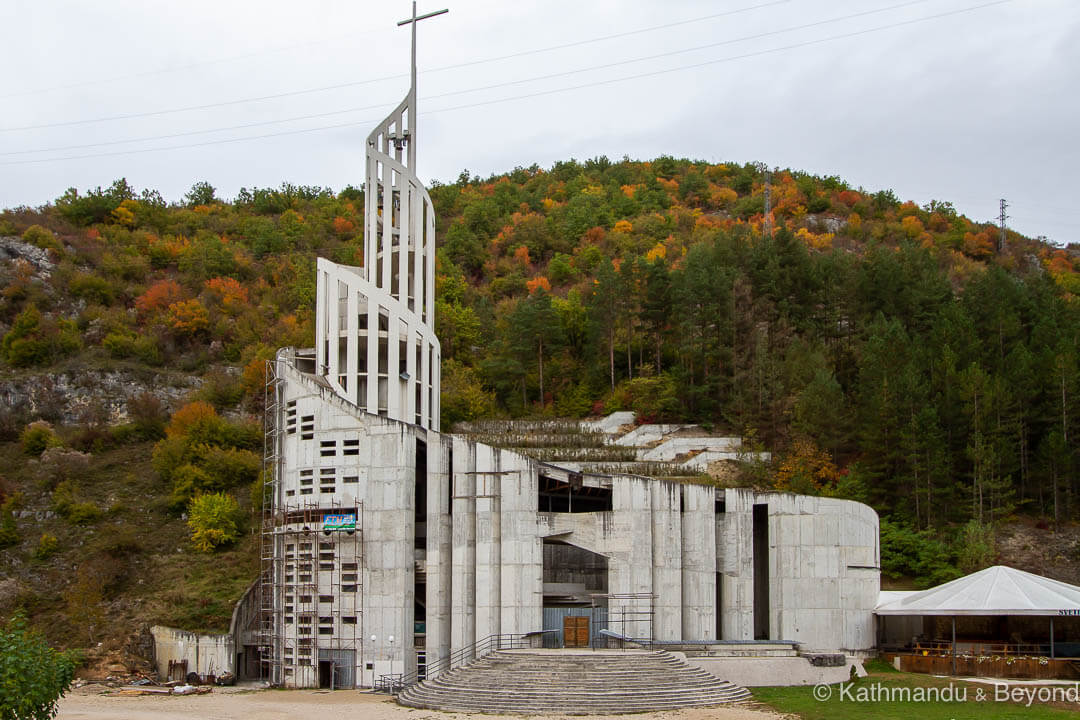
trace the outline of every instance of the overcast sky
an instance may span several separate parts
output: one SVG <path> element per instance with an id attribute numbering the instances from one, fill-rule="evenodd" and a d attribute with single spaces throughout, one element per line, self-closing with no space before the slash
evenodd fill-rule
<path id="1" fill-rule="evenodd" d="M 1080 241 L 1080 148 L 1080 2 L 1073 0 L 517 0 L 421 0 L 419 13 L 450 7 L 450 14 L 420 22 L 418 169 L 424 180 L 453 181 L 464 168 L 481 176 L 573 157 L 651 158 L 661 154 L 737 163 L 755 161 L 842 178 L 871 191 L 891 187 L 901 199 L 950 201 L 975 220 L 995 219 L 1001 196 L 1010 201 L 1010 227 L 1060 243 Z M 395 25 L 412 11 L 407 0 L 184 0 L 0 0 L 0 207 L 43 204 L 74 188 L 105 186 L 121 176 L 174 202 L 196 181 L 207 180 L 227 199 L 243 186 L 276 186 L 284 182 L 340 188 L 363 183 L 363 138 L 408 89 L 409 30 Z"/>

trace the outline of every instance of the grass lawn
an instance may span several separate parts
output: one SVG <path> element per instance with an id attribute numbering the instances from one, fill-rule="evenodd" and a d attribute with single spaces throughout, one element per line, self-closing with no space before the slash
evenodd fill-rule
<path id="1" fill-rule="evenodd" d="M 914 696 L 918 689 L 938 688 L 939 693 L 950 687 L 950 680 L 926 675 L 898 672 L 881 662 L 871 662 L 866 664 L 870 676 L 858 680 L 851 688 L 850 693 L 841 697 L 840 685 L 830 685 L 831 697 L 826 700 L 817 700 L 814 687 L 758 688 L 753 690 L 754 699 L 782 713 L 793 714 L 804 720 L 868 719 L 881 720 L 1008 720 L 1060 720 L 1077 717 L 1080 705 L 1063 702 L 1041 702 L 1037 698 L 1028 708 L 1022 703 L 995 701 L 994 687 L 953 680 L 953 686 L 957 695 L 966 691 L 966 702 L 925 701 L 921 702 L 885 698 L 884 694 L 896 692 L 895 688 L 910 688 Z M 978 701 L 975 693 L 981 689 L 985 694 L 985 699 Z M 1071 686 L 1057 686 L 1062 692 Z M 1038 687 L 1026 686 L 1037 691 Z"/>

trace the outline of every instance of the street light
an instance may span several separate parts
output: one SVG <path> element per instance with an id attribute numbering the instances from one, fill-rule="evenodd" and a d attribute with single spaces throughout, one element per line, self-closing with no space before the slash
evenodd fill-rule
<path id="1" fill-rule="evenodd" d="M 371 634 L 370 639 L 372 650 L 372 662 L 370 663 L 371 669 L 371 687 L 375 688 L 375 681 L 377 658 L 375 651 L 377 639 L 377 635 Z"/>

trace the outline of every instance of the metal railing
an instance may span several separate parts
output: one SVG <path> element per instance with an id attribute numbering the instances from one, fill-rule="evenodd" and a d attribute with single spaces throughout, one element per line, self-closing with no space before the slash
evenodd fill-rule
<path id="1" fill-rule="evenodd" d="M 491 635 L 426 665 L 424 677 L 420 677 L 419 672 L 386 674 L 380 675 L 373 689 L 395 695 L 426 678 L 432 678 L 473 661 L 478 660 L 498 650 L 531 648 L 536 632 L 526 634 L 501 634 Z"/>
<path id="2" fill-rule="evenodd" d="M 628 647 L 639 647 L 644 648 L 653 646 L 655 644 L 653 639 L 649 638 L 636 638 L 624 635 L 620 633 L 606 629 L 601 629 L 598 636 L 593 639 L 591 643 L 592 649 L 624 649 Z"/>

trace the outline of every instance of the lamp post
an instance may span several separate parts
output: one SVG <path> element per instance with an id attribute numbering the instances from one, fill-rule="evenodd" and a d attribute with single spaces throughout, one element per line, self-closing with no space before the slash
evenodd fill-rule
<path id="1" fill-rule="evenodd" d="M 376 667 L 378 658 L 376 650 L 377 636 L 373 634 L 370 637 L 372 649 L 371 676 L 371 687 L 374 688 L 375 684 Z"/>

